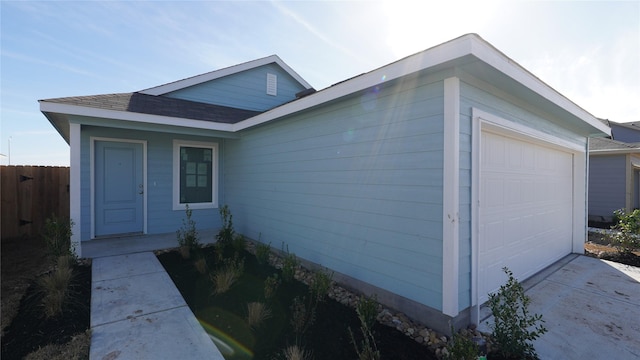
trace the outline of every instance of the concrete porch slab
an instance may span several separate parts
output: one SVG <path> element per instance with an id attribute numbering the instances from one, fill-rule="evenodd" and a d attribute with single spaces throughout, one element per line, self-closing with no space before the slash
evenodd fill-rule
<path id="1" fill-rule="evenodd" d="M 112 237 L 88 240 L 81 243 L 81 257 L 88 258 L 94 258 L 152 251 L 178 247 L 176 232 L 162 234 L 125 236 L 116 236 Z M 208 229 L 204 230 L 198 230 L 199 239 L 202 244 L 210 244 L 215 242 L 215 236 L 219 230 Z"/>
<path id="2" fill-rule="evenodd" d="M 542 314 L 548 332 L 534 343 L 535 349 L 541 359 L 587 359 L 600 358 L 621 359 L 640 358 L 640 312 L 640 268 L 628 266 L 584 256 L 577 256 L 569 262 L 556 269 L 527 290 L 526 293 L 531 299 L 529 310 L 531 314 Z M 480 325 L 480 330 L 490 332 L 490 328 L 484 320 Z M 491 316 L 487 321 L 492 324 Z"/>
<path id="3" fill-rule="evenodd" d="M 115 256 L 102 259 L 95 259 L 92 263 L 92 280 L 95 282 L 106 280 L 112 280 L 122 278 L 126 278 L 135 275 L 141 275 L 160 272 L 165 272 L 164 268 L 159 262 L 154 254 L 149 252 L 137 253 L 126 255 Z"/>

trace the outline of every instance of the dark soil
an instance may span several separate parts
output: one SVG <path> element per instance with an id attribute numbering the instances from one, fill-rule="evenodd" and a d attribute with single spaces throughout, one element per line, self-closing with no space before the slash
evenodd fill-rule
<path id="1" fill-rule="evenodd" d="M 276 359 L 284 348 L 297 343 L 312 351 L 314 358 L 338 360 L 343 359 L 356 359 L 357 355 L 349 333 L 350 328 L 359 344 L 361 337 L 360 324 L 354 309 L 328 298 L 317 306 L 315 320 L 310 328 L 301 336 L 296 337 L 292 329 L 290 308 L 294 297 L 299 296 L 309 300 L 309 291 L 306 285 L 297 281 L 289 283 L 283 282 L 278 289 L 274 298 L 267 301 L 263 296 L 264 279 L 274 273 L 281 273 L 271 266 L 258 264 L 253 255 L 243 250 L 241 257 L 245 258 L 244 273 L 235 285 L 226 293 L 219 295 L 212 295 L 212 286 L 208 275 L 201 275 L 195 270 L 192 260 L 184 261 L 177 252 L 163 253 L 159 258 L 192 310 L 202 323 L 215 323 L 217 329 L 207 329 L 210 333 L 218 331 L 232 337 L 254 353 L 254 359 Z M 383 359 L 436 359 L 435 354 L 425 346 L 417 343 L 395 329 L 378 323 L 374 328 L 376 343 Z M 242 319 L 246 316 L 246 302 L 265 300 L 274 315 L 256 330 L 248 330 Z M 205 256 L 210 267 L 215 262 L 213 249 L 207 247 Z M 240 359 L 244 357 L 233 356 L 226 359 Z M 225 253 L 227 257 L 234 255 Z"/>
<path id="2" fill-rule="evenodd" d="M 85 332 L 89 327 L 90 321 L 91 266 L 74 266 L 74 276 L 72 282 L 72 296 L 70 301 L 64 306 L 62 314 L 56 317 L 47 319 L 44 314 L 42 307 L 42 293 L 34 279 L 22 298 L 17 313 L 11 322 L 9 326 L 5 327 L 1 342 L 2 342 L 1 358 L 6 360 L 11 359 L 20 359 L 39 348 L 49 344 L 63 344 L 71 340 L 72 336 Z"/>
<path id="3" fill-rule="evenodd" d="M 640 267 L 640 251 L 630 252 L 626 253 L 618 251 L 615 247 L 611 246 L 610 241 L 607 236 L 597 233 L 590 232 L 588 237 L 588 241 L 585 245 L 585 255 L 597 258 L 611 261 L 636 267 Z"/>

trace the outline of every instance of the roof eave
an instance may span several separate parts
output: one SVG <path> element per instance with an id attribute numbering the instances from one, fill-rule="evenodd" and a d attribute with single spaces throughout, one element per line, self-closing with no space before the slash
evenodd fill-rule
<path id="1" fill-rule="evenodd" d="M 68 116 L 71 115 L 128 121 L 148 124 L 157 124 L 192 128 L 225 132 L 233 132 L 232 124 L 189 119 L 174 117 L 137 113 L 125 111 L 111 110 L 58 103 L 48 102 L 45 100 L 40 100 L 40 109 L 68 143 L 68 137 L 65 137 L 64 133 L 52 120 L 52 114 L 65 114 L 68 128 Z"/>
<path id="2" fill-rule="evenodd" d="M 235 132 L 262 124 L 280 117 L 292 114 L 379 84 L 383 80 L 390 81 L 412 73 L 454 61 L 470 55 L 491 66 L 515 81 L 538 94 L 548 101 L 584 122 L 592 129 L 588 136 L 610 136 L 612 130 L 595 117 L 568 99 L 512 60 L 476 34 L 468 34 L 460 37 L 382 67 L 298 100 L 237 123 L 233 127 Z"/>

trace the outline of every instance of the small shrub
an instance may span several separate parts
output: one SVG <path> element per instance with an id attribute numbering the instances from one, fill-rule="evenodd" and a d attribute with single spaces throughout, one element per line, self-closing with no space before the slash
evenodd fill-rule
<path id="1" fill-rule="evenodd" d="M 260 326 L 262 322 L 268 319 L 272 316 L 271 310 L 263 303 L 259 302 L 252 302 L 247 304 L 247 322 L 250 327 L 254 329 Z"/>
<path id="2" fill-rule="evenodd" d="M 257 243 L 256 246 L 256 253 L 255 255 L 257 260 L 259 264 L 268 264 L 269 262 L 269 256 L 271 252 L 271 247 L 269 242 L 269 244 Z"/>
<path id="3" fill-rule="evenodd" d="M 275 294 L 280 284 L 280 279 L 279 279 L 277 274 L 273 274 L 273 275 L 266 278 L 264 284 L 264 296 L 266 300 L 268 300 L 272 298 Z"/>
<path id="4" fill-rule="evenodd" d="M 221 215 L 222 226 L 217 235 L 216 236 L 216 241 L 224 245 L 231 244 L 232 240 L 233 242 L 235 232 L 233 226 L 232 215 L 228 206 L 229 205 L 224 205 L 219 209 L 220 217 Z"/>
<path id="5" fill-rule="evenodd" d="M 299 262 L 295 254 L 288 251 L 288 245 L 286 251 L 286 252 L 282 260 L 283 265 L 282 266 L 282 276 L 284 281 L 289 282 L 293 281 L 295 277 L 295 273 L 298 266 Z"/>
<path id="6" fill-rule="evenodd" d="M 363 339 L 359 345 L 357 344 L 351 328 L 348 329 L 351 339 L 356 351 L 359 360 L 377 360 L 381 359 L 381 355 L 377 347 L 373 331 L 373 326 L 376 320 L 378 311 L 377 310 L 378 307 L 376 295 L 369 297 L 361 297 L 356 306 L 356 312 L 360 321 L 361 325 L 360 329 L 363 336 Z"/>
<path id="7" fill-rule="evenodd" d="M 244 261 L 236 259 L 230 259 L 225 262 L 223 267 L 212 274 L 210 278 L 214 285 L 214 294 L 220 294 L 224 293 L 230 289 L 231 287 L 242 274 L 244 271 Z"/>
<path id="8" fill-rule="evenodd" d="M 247 244 L 245 237 L 239 234 L 234 236 L 232 242 L 232 246 L 236 252 L 240 252 L 246 248 L 246 242 Z"/>
<path id="9" fill-rule="evenodd" d="M 522 359 L 527 358 L 536 358 L 537 355 L 532 342 L 538 338 L 548 330 L 539 323 L 545 323 L 540 314 L 529 315 L 528 306 L 530 302 L 530 298 L 524 294 L 524 290 L 520 283 L 513 277 L 513 273 L 506 267 L 502 269 L 508 277 L 507 283 L 501 286 L 499 290 L 496 294 L 489 294 L 489 303 L 494 319 L 494 323 L 492 326 L 492 336 L 500 354 L 505 357 Z M 529 330 L 532 326 L 534 330 Z"/>
<path id="10" fill-rule="evenodd" d="M 302 336 L 309 328 L 315 321 L 315 315 L 316 311 L 315 307 L 311 306 L 306 303 L 306 297 L 294 297 L 291 307 L 292 318 L 291 319 L 291 325 L 297 337 Z"/>
<path id="11" fill-rule="evenodd" d="M 330 290 L 333 282 L 333 273 L 330 273 L 325 270 L 319 270 L 313 274 L 313 278 L 309 287 L 310 291 L 317 301 L 324 301 Z"/>
<path id="12" fill-rule="evenodd" d="M 59 256 L 68 255 L 76 256 L 72 250 L 71 244 L 72 228 L 75 223 L 67 218 L 58 217 L 55 215 L 50 216 L 52 217 L 46 219 L 42 235 L 45 241 L 49 253 L 52 257 L 57 259 Z"/>
<path id="13" fill-rule="evenodd" d="M 609 236 L 612 243 L 621 253 L 630 253 L 639 249 L 640 249 L 640 209 L 636 209 L 630 213 L 627 213 L 621 209 L 614 212 L 614 217 L 616 224 L 611 228 L 616 231 Z"/>
<path id="14" fill-rule="evenodd" d="M 195 226 L 195 222 L 192 218 L 192 211 L 187 204 L 185 208 L 186 219 L 182 220 L 183 224 L 181 228 L 176 232 L 178 244 L 179 244 L 182 257 L 185 259 L 189 258 L 192 250 L 198 249 L 202 246 L 199 241 L 199 237 Z"/>
<path id="15" fill-rule="evenodd" d="M 451 340 L 447 345 L 448 355 L 445 356 L 445 359 L 450 360 L 474 360 L 478 359 L 478 355 L 479 349 L 477 344 L 472 340 L 462 334 L 455 332 L 452 326 L 452 336 Z"/>
<path id="16" fill-rule="evenodd" d="M 313 358 L 312 353 L 297 345 L 291 345 L 283 350 L 283 355 L 286 360 L 310 360 Z"/>
<path id="17" fill-rule="evenodd" d="M 45 315 L 48 318 L 54 317 L 62 313 L 64 304 L 68 299 L 70 295 L 70 286 L 73 273 L 70 261 L 70 257 L 67 255 L 63 255 L 58 258 L 57 267 L 53 272 L 42 277 L 39 281 L 40 288 L 44 295 L 43 298 L 42 303 Z"/>

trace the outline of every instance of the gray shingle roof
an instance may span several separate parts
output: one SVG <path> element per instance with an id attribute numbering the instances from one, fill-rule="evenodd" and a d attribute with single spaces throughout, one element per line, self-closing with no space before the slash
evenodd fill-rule
<path id="1" fill-rule="evenodd" d="M 589 143 L 589 151 L 600 150 L 631 150 L 636 149 L 636 150 L 640 148 L 640 143 L 627 143 L 614 140 L 606 138 L 590 138 Z"/>
<path id="2" fill-rule="evenodd" d="M 260 114 L 261 112 L 203 103 L 160 96 L 148 95 L 134 92 L 132 93 L 124 93 L 47 99 L 42 101 L 53 103 L 57 103 L 102 109 L 106 110 L 123 111 L 146 114 L 181 118 L 233 124 Z"/>

